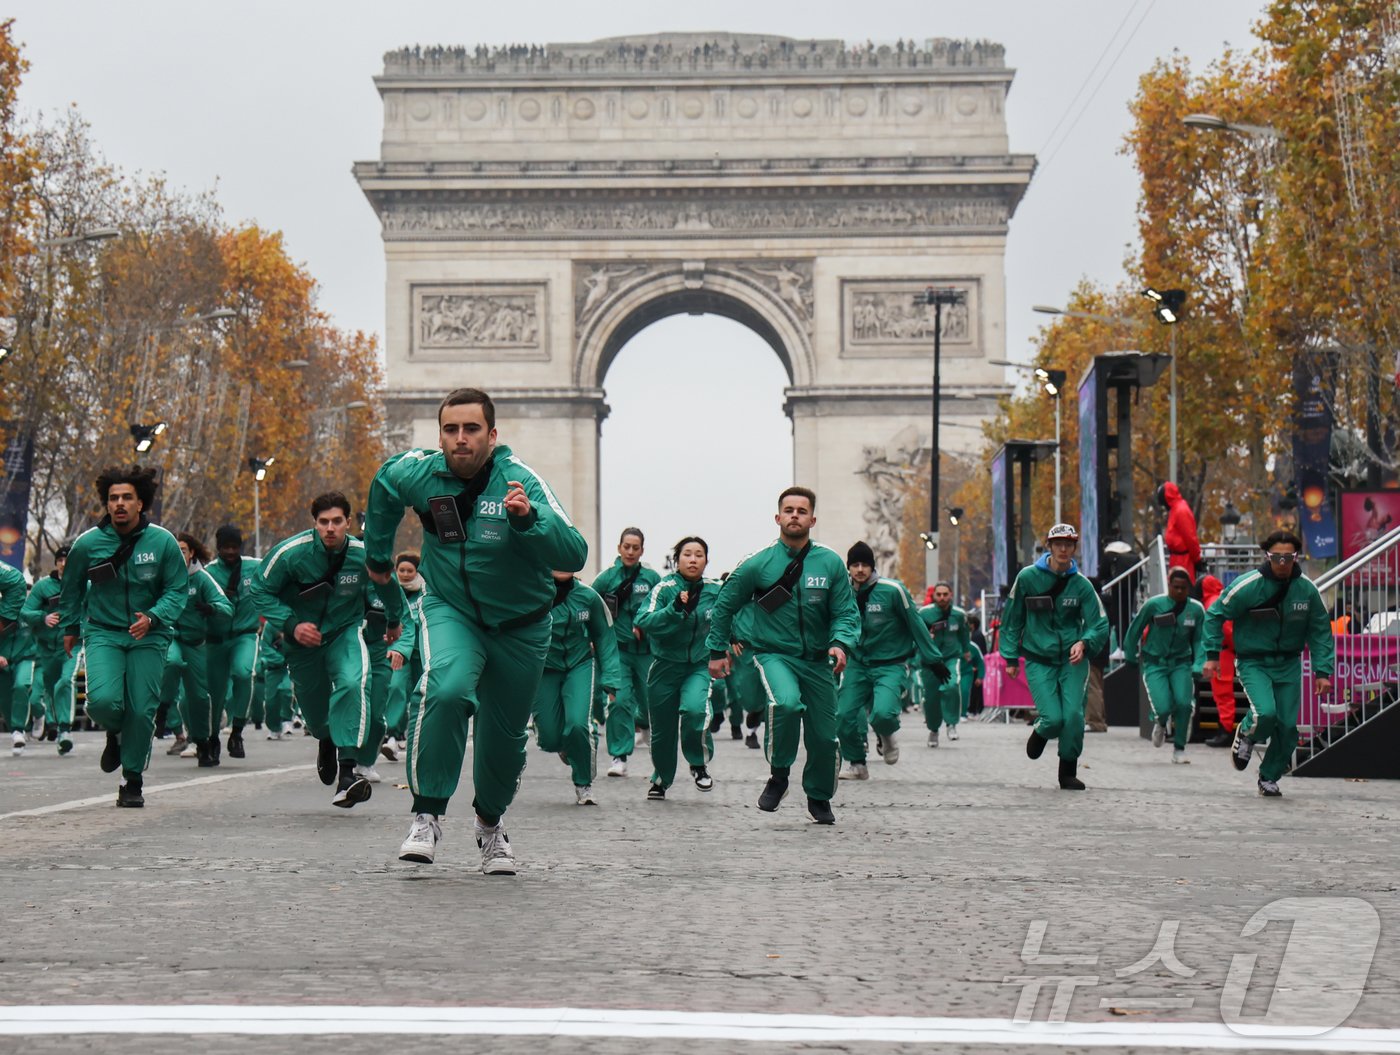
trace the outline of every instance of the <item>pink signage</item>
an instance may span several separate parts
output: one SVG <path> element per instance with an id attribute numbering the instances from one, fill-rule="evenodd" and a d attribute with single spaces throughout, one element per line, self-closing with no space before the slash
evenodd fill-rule
<path id="1" fill-rule="evenodd" d="M 1331 691 L 1328 695 L 1319 697 L 1315 691 L 1309 657 L 1305 654 L 1303 661 L 1303 691 L 1298 726 L 1325 726 L 1341 721 L 1348 710 L 1359 709 L 1362 699 L 1382 691 L 1381 686 L 1393 687 L 1400 676 L 1400 636 L 1392 634 L 1354 634 L 1335 637 L 1336 667 Z"/>

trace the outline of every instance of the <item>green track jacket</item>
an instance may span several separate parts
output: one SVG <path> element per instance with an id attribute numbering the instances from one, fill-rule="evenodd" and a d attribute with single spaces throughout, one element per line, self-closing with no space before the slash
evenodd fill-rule
<path id="1" fill-rule="evenodd" d="M 624 566 L 621 558 L 617 557 L 611 567 L 603 571 L 592 583 L 592 589 L 602 596 L 611 611 L 613 606 L 608 599 L 616 598 L 616 614 L 613 619 L 613 626 L 618 643 L 625 648 L 639 650 L 645 647 L 637 642 L 633 630 L 638 616 L 646 610 L 652 592 L 662 577 L 655 570 L 644 564 L 637 565 L 637 575 L 625 595 L 615 597 L 625 579 L 629 578 L 632 571 Z"/>
<path id="2" fill-rule="evenodd" d="M 350 536 L 340 551 L 340 565 L 331 576 L 333 557 L 326 549 L 314 529 L 308 529 L 276 544 L 263 561 L 249 587 L 259 613 L 284 634 L 284 650 L 289 654 L 306 648 L 294 640 L 295 626 L 305 621 L 316 625 L 324 638 L 330 638 L 351 627 L 359 627 L 366 617 L 365 587 L 365 547 L 359 539 Z M 392 576 L 389 583 L 373 587 L 383 602 L 389 625 L 402 623 L 406 601 L 399 583 Z"/>
<path id="3" fill-rule="evenodd" d="M 62 650 L 63 628 L 61 622 L 52 627 L 45 625 L 48 614 L 58 611 L 61 591 L 61 579 L 56 571 L 37 581 L 26 598 L 20 613 L 20 620 L 30 627 L 42 655 L 52 655 Z"/>
<path id="4" fill-rule="evenodd" d="M 874 576 L 855 592 L 862 628 L 859 644 L 850 658 L 868 667 L 906 661 L 917 654 L 920 664 L 930 664 L 939 661 L 940 657 L 908 591 L 901 581 Z"/>
<path id="5" fill-rule="evenodd" d="M 1061 666 L 1068 662 L 1068 653 L 1074 642 L 1083 640 L 1085 647 L 1085 662 L 1103 649 L 1109 634 L 1109 624 L 1098 592 L 1087 578 L 1079 574 L 1075 562 L 1064 575 L 1069 580 L 1053 601 L 1051 611 L 1029 611 L 1027 605 L 1028 598 L 1046 596 L 1061 576 L 1049 569 L 1047 554 L 1018 573 L 1003 609 L 998 652 L 1009 664 L 1023 657 L 1040 663 Z"/>
<path id="6" fill-rule="evenodd" d="M 368 568 L 387 573 L 392 567 L 394 537 L 406 506 L 426 518 L 432 497 L 463 495 L 468 507 L 461 517 L 467 540 L 444 543 L 425 526 L 421 572 L 433 594 L 485 627 L 495 628 L 512 621 L 543 617 L 553 605 L 555 590 L 551 570 L 577 572 L 587 561 L 587 544 L 545 481 L 503 445 L 498 445 L 484 469 L 485 482 L 460 480 L 447 467 L 443 452 L 412 448 L 385 461 L 371 484 L 364 535 Z M 531 513 L 523 519 L 508 515 L 503 507 L 509 481 L 521 482 L 531 503 Z"/>
<path id="7" fill-rule="evenodd" d="M 551 610 L 552 621 L 551 640 L 545 666 L 546 670 L 563 671 L 597 658 L 600 669 L 600 686 L 606 693 L 615 693 L 622 680 L 616 640 L 613 634 L 608 610 L 601 596 L 580 579 L 575 578 L 566 583 L 556 585 L 558 602 Z"/>
<path id="8" fill-rule="evenodd" d="M 1260 567 L 1241 575 L 1221 594 L 1206 613 L 1204 647 L 1208 659 L 1218 659 L 1221 647 L 1223 621 L 1233 620 L 1236 659 L 1294 657 L 1309 649 L 1313 673 L 1331 678 L 1335 664 L 1335 644 L 1326 607 L 1317 588 L 1295 563 L 1286 591 L 1277 605 L 1271 604 L 1284 583 Z M 1253 613 L 1257 609 L 1269 609 L 1271 614 Z"/>
<path id="9" fill-rule="evenodd" d="M 188 595 L 188 568 L 175 536 L 161 526 L 149 523 L 143 515 L 135 547 L 110 581 L 92 584 L 87 577 L 92 568 L 109 560 L 119 549 L 123 540 L 105 515 L 98 525 L 81 534 L 73 543 L 61 582 L 60 601 L 60 624 L 67 635 L 79 635 L 79 626 L 124 631 L 135 621 L 137 613 L 145 613 L 152 621 L 151 632 L 170 636 L 185 607 Z"/>
<path id="10" fill-rule="evenodd" d="M 1194 674 L 1199 675 L 1205 659 L 1204 648 L 1205 611 L 1199 601 L 1188 597 L 1178 614 L 1176 602 L 1166 595 L 1158 595 L 1145 602 L 1128 626 L 1123 646 L 1125 662 L 1137 662 L 1140 654 L 1144 663 L 1178 666 L 1189 663 Z"/>
<path id="11" fill-rule="evenodd" d="M 233 564 L 225 563 L 222 558 L 216 558 L 205 568 L 233 606 L 233 616 L 231 620 L 224 615 L 216 615 L 208 621 L 208 638 L 215 641 L 222 641 L 233 635 L 255 632 L 259 629 L 259 614 L 250 592 L 250 584 L 262 562 L 257 558 L 241 555 Z M 235 584 L 234 574 L 235 570 L 238 574 Z"/>
<path id="12" fill-rule="evenodd" d="M 0 623 L 5 625 L 18 623 L 20 614 L 25 602 L 29 588 L 22 572 L 5 562 L 0 561 Z M 14 626 L 9 633 L 19 630 L 20 626 Z"/>
<path id="13" fill-rule="evenodd" d="M 362 633 L 367 645 L 372 648 L 379 648 L 400 653 L 407 660 L 414 655 L 421 616 L 421 603 L 422 591 L 417 592 L 418 608 L 417 615 L 405 591 L 403 613 L 401 617 L 401 633 L 398 639 L 386 648 L 385 639 L 389 624 L 384 601 L 380 591 L 389 588 L 378 586 L 366 574 L 362 578 L 362 591 L 365 613 Z M 402 588 L 395 577 L 389 585 Z"/>
<path id="14" fill-rule="evenodd" d="M 861 619 L 843 559 L 834 550 L 813 542 L 788 600 L 771 613 L 757 605 L 754 597 L 776 584 L 798 552 L 780 540 L 744 559 L 725 582 L 714 609 L 708 641 L 712 659 L 723 658 L 730 644 L 733 619 L 738 612 L 749 607 L 746 644 L 761 652 L 781 654 L 812 661 L 825 660 L 829 647 L 840 646 L 849 658 L 860 641 Z"/>
<path id="15" fill-rule="evenodd" d="M 707 579 L 691 582 L 678 573 L 671 573 L 661 579 L 651 592 L 648 606 L 637 616 L 637 625 L 644 631 L 653 657 L 680 664 L 707 662 L 709 658 L 708 637 L 715 607 L 722 585 L 718 580 Z M 684 592 L 690 594 L 686 607 L 678 607 L 680 595 Z"/>
<path id="16" fill-rule="evenodd" d="M 939 659 L 945 662 L 961 661 L 971 650 L 970 632 L 965 611 L 952 604 L 946 611 L 934 603 L 920 608 L 918 614 L 921 623 L 932 640 Z"/>
<path id="17" fill-rule="evenodd" d="M 217 621 L 226 626 L 234 613 L 234 606 L 206 568 L 202 567 L 189 575 L 188 597 L 186 607 L 177 624 L 177 636 L 182 643 L 195 644 L 207 640 L 210 623 Z"/>

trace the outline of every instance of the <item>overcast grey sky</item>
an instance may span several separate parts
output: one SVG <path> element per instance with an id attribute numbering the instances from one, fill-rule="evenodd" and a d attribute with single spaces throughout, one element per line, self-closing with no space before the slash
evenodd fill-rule
<path id="1" fill-rule="evenodd" d="M 863 2 L 711 0 L 704 5 L 625 0 L 599 5 L 525 0 L 514 4 L 344 0 L 122 0 L 13 0 L 5 6 L 32 65 L 20 101 L 29 110 L 79 106 L 108 158 L 129 171 L 165 172 L 174 184 L 195 191 L 215 186 L 228 218 L 283 231 L 290 251 L 322 283 L 321 303 L 343 327 L 383 332 L 384 268 L 377 221 L 350 174 L 350 163 L 377 157 L 382 110 L 371 79 L 382 68 L 382 52 L 403 45 L 582 41 L 624 34 L 699 30 L 877 41 L 935 36 L 987 38 L 1002 42 L 1016 75 L 1006 110 L 1012 151 L 1039 154 L 1041 165 L 1011 225 L 1007 251 L 1009 355 L 1024 359 L 1040 319 L 1029 305 L 1060 303 L 1083 275 L 1113 282 L 1135 236 L 1136 179 L 1129 160 L 1118 155 L 1138 77 L 1157 59 L 1179 49 L 1201 69 L 1229 44 L 1246 49 L 1263 0 L 867 0 Z M 771 500 L 791 475 L 791 443 L 780 407 L 785 376 L 768 346 L 734 322 L 681 316 L 644 330 L 623 352 L 606 380 L 613 413 L 604 427 L 603 529 L 606 552 L 623 523 L 639 522 L 649 531 L 649 560 L 659 566 L 663 545 L 692 530 L 709 536 L 717 571 L 771 536 Z M 688 471 L 710 479 L 715 465 L 733 466 L 721 515 L 693 523 L 694 485 L 657 483 Z M 690 440 L 651 424 L 659 391 L 713 409 Z M 748 383 L 739 391 L 728 381 L 743 369 Z M 528 437 L 511 438 L 526 453 Z"/>

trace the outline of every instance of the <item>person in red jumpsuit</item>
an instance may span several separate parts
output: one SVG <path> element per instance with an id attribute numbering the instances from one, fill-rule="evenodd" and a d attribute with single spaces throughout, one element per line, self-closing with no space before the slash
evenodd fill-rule
<path id="1" fill-rule="evenodd" d="M 1196 519 L 1189 505 L 1182 496 L 1176 484 L 1168 481 L 1157 490 L 1158 502 L 1168 510 L 1168 519 L 1164 534 L 1164 540 L 1168 555 L 1168 570 L 1173 567 L 1184 567 L 1194 578 L 1201 558 L 1201 552 Z"/>
<path id="2" fill-rule="evenodd" d="M 1232 745 L 1235 725 L 1236 702 L 1233 688 L 1235 668 L 1235 659 L 1232 621 L 1228 620 L 1223 625 L 1223 636 L 1217 675 L 1211 679 L 1211 690 L 1218 712 L 1221 730 L 1205 742 L 1212 747 L 1228 747 Z M 1223 583 L 1213 575 L 1205 575 L 1201 581 L 1203 604 L 1208 610 L 1224 590 Z"/>

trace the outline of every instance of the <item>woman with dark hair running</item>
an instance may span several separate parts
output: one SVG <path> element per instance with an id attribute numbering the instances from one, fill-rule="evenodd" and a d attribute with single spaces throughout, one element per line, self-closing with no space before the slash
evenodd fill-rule
<path id="1" fill-rule="evenodd" d="M 689 536 L 680 540 L 672 550 L 676 571 L 661 579 L 652 591 L 649 606 L 637 618 L 637 624 L 649 642 L 653 659 L 647 677 L 647 695 L 651 709 L 651 752 L 653 768 L 647 799 L 663 799 L 677 768 L 677 739 L 697 788 L 704 793 L 713 789 L 713 780 L 706 767 L 714 752 L 710 727 L 711 711 L 708 636 L 712 608 L 718 596 L 720 583 L 702 578 L 708 562 L 708 545 L 701 537 Z"/>
<path id="2" fill-rule="evenodd" d="M 176 705 L 181 686 L 183 690 L 180 714 L 186 735 L 177 738 L 168 753 L 181 754 L 186 738 L 194 744 L 199 767 L 218 766 L 220 759 L 215 750 L 219 729 L 213 724 L 216 719 L 206 672 L 207 619 L 216 613 L 226 618 L 233 617 L 233 605 L 206 569 L 212 554 L 191 534 L 182 532 L 175 536 L 189 571 L 186 606 L 175 626 L 175 632 L 168 648 L 161 695 L 162 709 L 168 710 Z"/>

